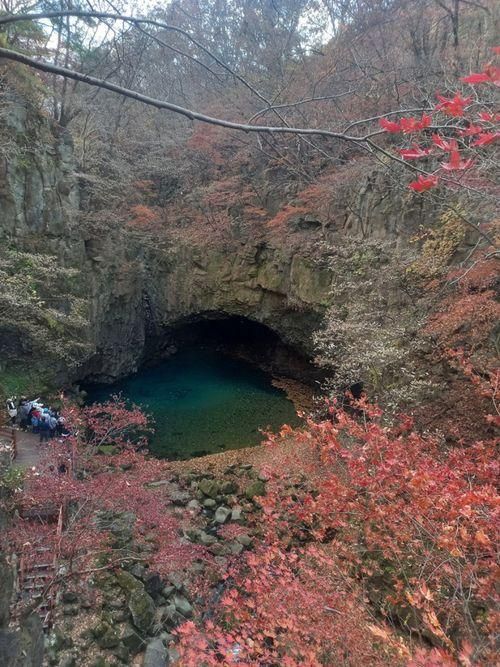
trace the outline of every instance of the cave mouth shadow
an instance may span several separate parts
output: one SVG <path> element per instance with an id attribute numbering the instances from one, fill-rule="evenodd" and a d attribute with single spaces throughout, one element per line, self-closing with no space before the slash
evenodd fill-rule
<path id="1" fill-rule="evenodd" d="M 190 349 L 206 349 L 244 359 L 272 374 L 316 385 L 323 379 L 323 375 L 310 358 L 302 351 L 282 340 L 278 333 L 266 325 L 246 317 L 215 312 L 210 312 L 184 318 L 148 337 L 144 361 L 144 365 L 153 365 L 179 351 Z"/>

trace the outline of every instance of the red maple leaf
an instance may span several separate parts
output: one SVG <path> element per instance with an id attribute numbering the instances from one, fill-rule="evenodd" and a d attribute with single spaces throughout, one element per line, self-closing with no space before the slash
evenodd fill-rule
<path id="1" fill-rule="evenodd" d="M 486 72 L 479 73 L 471 73 L 470 75 L 461 78 L 461 81 L 465 83 L 475 84 L 489 82 L 490 78 Z"/>
<path id="2" fill-rule="evenodd" d="M 448 171 L 463 170 L 469 168 L 473 165 L 474 161 L 471 159 L 461 160 L 460 154 L 458 150 L 451 150 L 449 162 L 445 163 L 441 163 L 442 168 Z"/>
<path id="3" fill-rule="evenodd" d="M 481 133 L 483 130 L 483 128 L 479 126 L 475 125 L 470 125 L 467 129 L 458 131 L 458 134 L 463 137 L 470 136 Z"/>
<path id="4" fill-rule="evenodd" d="M 451 139 L 448 141 L 436 134 L 432 134 L 432 139 L 433 143 L 444 151 L 449 152 L 453 150 L 458 150 L 458 144 L 456 139 Z"/>
<path id="5" fill-rule="evenodd" d="M 428 156 L 432 152 L 432 148 L 420 148 L 417 144 L 413 144 L 413 148 L 399 150 L 400 154 L 402 158 L 408 160 L 415 159 L 419 159 Z"/>
<path id="6" fill-rule="evenodd" d="M 454 117 L 463 116 L 464 108 L 472 101 L 472 97 L 463 98 L 458 92 L 453 98 L 446 98 L 438 94 L 437 97 L 440 102 L 436 107 L 436 109 L 444 112 Z"/>
<path id="7" fill-rule="evenodd" d="M 414 181 L 409 184 L 409 188 L 417 192 L 423 192 L 428 190 L 436 186 L 438 182 L 438 177 L 434 175 L 427 176 L 419 175 L 416 181 Z"/>
<path id="8" fill-rule="evenodd" d="M 489 112 L 480 112 L 479 117 L 482 121 L 487 122 L 495 122 L 500 121 L 500 114 L 498 113 L 494 114 Z"/>
<path id="9" fill-rule="evenodd" d="M 500 136 L 500 132 L 484 132 L 471 144 L 474 146 L 481 146 L 488 145 L 496 141 Z"/>
<path id="10" fill-rule="evenodd" d="M 400 120 L 400 124 L 401 130 L 405 133 L 410 133 L 422 130 L 430 126 L 432 120 L 430 115 L 423 114 L 421 119 L 419 120 L 413 117 L 403 118 Z"/>
<path id="11" fill-rule="evenodd" d="M 399 120 L 401 121 L 390 121 L 385 118 L 380 119 L 379 122 L 380 126 L 388 132 L 394 133 L 399 132 L 403 132 L 407 134 L 425 129 L 431 125 L 432 119 L 430 115 L 424 113 L 420 119 L 412 117 L 404 117 Z"/>
<path id="12" fill-rule="evenodd" d="M 401 131 L 401 127 L 399 123 L 400 122 L 389 121 L 389 120 L 385 118 L 381 118 L 379 121 L 379 125 L 385 130 L 392 133 L 396 133 Z"/>
<path id="13" fill-rule="evenodd" d="M 473 73 L 461 79 L 462 82 L 471 84 L 488 83 L 492 83 L 497 86 L 500 85 L 500 68 L 496 67 L 489 63 L 482 72 L 478 73 Z"/>

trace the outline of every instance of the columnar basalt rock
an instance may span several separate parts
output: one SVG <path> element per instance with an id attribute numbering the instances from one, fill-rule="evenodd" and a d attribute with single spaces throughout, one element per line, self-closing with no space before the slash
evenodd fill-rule
<path id="1" fill-rule="evenodd" d="M 110 239 L 101 248 L 101 260 L 94 271 L 100 276 L 99 285 L 112 285 L 112 289 L 100 289 L 94 300 L 94 323 L 96 355 L 85 365 L 84 374 L 106 379 L 112 379 L 136 370 L 146 354 L 153 352 L 171 328 L 179 324 L 206 318 L 240 316 L 266 325 L 286 343 L 307 354 L 312 352 L 311 335 L 318 326 L 330 296 L 331 280 L 329 272 L 319 266 L 309 257 L 283 251 L 249 239 L 229 252 L 215 248 L 206 253 L 194 245 L 183 244 L 165 249 L 146 249 L 135 246 L 135 262 L 128 259 L 131 249 L 126 239 L 119 242 Z"/>

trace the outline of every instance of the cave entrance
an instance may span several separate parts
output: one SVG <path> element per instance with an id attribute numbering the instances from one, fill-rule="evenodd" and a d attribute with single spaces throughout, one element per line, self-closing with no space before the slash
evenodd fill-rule
<path id="1" fill-rule="evenodd" d="M 210 312 L 179 320 L 173 325 L 150 337 L 146 347 L 145 364 L 157 363 L 158 359 L 179 351 L 195 348 L 216 351 L 235 358 L 244 359 L 276 377 L 290 378 L 297 381 L 313 385 L 322 379 L 321 373 L 304 352 L 283 341 L 280 335 L 264 324 L 245 317 L 214 312 Z"/>
<path id="2" fill-rule="evenodd" d="M 311 366 L 306 357 L 284 343 L 276 333 L 262 324 L 240 317 L 211 315 L 179 321 L 150 340 L 144 366 L 135 374 L 113 385 L 89 387 L 89 399 L 102 401 L 117 392 L 144 408 L 155 419 L 155 434 L 151 443 L 151 451 L 161 458 L 182 459 L 260 444 L 264 438 L 262 431 L 279 430 L 285 423 L 296 427 L 301 421 L 291 397 L 297 389 L 297 378 L 305 373 L 307 381 L 312 382 Z M 286 391 L 288 382 L 292 384 L 292 392 Z"/>

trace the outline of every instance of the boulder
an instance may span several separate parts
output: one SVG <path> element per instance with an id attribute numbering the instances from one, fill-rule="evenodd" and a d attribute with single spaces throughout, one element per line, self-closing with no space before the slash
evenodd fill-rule
<path id="1" fill-rule="evenodd" d="M 106 649 L 114 648 L 119 644 L 120 640 L 118 633 L 115 629 L 110 626 L 107 626 L 104 633 L 97 639 L 97 643 L 101 648 Z"/>
<path id="2" fill-rule="evenodd" d="M 232 512 L 229 508 L 222 506 L 218 508 L 217 508 L 214 519 L 216 523 L 223 524 L 228 520 Z"/>
<path id="3" fill-rule="evenodd" d="M 199 483 L 199 489 L 204 495 L 209 497 L 215 499 L 220 492 L 219 485 L 216 480 L 204 478 Z"/>
<path id="4" fill-rule="evenodd" d="M 143 663 L 143 667 L 167 667 L 169 663 L 168 651 L 160 638 L 157 638 L 147 644 L 146 650 L 144 656 Z"/>
<path id="5" fill-rule="evenodd" d="M 127 665 L 130 664 L 130 658 L 129 651 L 127 647 L 120 643 L 117 647 L 113 649 L 112 654 L 117 658 L 123 663 Z"/>
<path id="6" fill-rule="evenodd" d="M 230 553 L 234 555 L 238 555 L 242 552 L 244 548 L 243 545 L 238 542 L 234 541 L 235 542 L 230 542 L 229 545 Z"/>
<path id="7" fill-rule="evenodd" d="M 207 533 L 203 531 L 200 531 L 199 535 L 199 539 L 198 537 L 200 543 L 206 546 L 213 544 L 217 541 L 216 537 Z"/>
<path id="8" fill-rule="evenodd" d="M 229 495 L 233 494 L 237 492 L 238 488 L 235 482 L 230 480 L 227 480 L 222 483 L 220 487 L 220 493 L 224 495 Z"/>
<path id="9" fill-rule="evenodd" d="M 144 577 L 147 576 L 147 572 L 148 572 L 146 567 L 140 563 L 134 563 L 128 570 L 135 578 L 144 581 Z"/>
<path id="10" fill-rule="evenodd" d="M 228 547 L 224 544 L 221 542 L 219 542 L 214 544 L 209 547 L 209 551 L 215 556 L 223 556 L 227 554 L 228 552 Z"/>
<path id="11" fill-rule="evenodd" d="M 23 621 L 17 630 L 0 629 L 0 665 L 7 667 L 13 666 L 14 667 L 41 667 L 43 662 L 44 654 L 44 636 L 40 619 L 36 614 L 32 614 L 27 619 Z"/>
<path id="12" fill-rule="evenodd" d="M 163 621 L 167 626 L 172 628 L 176 626 L 185 621 L 185 617 L 177 610 L 176 605 L 172 603 L 166 607 L 163 616 Z"/>
<path id="13" fill-rule="evenodd" d="M 173 603 L 177 611 L 187 618 L 191 617 L 193 612 L 193 608 L 187 599 L 183 596 L 179 595 L 175 595 L 173 598 Z"/>
<path id="14" fill-rule="evenodd" d="M 133 591 L 142 590 L 144 589 L 142 582 L 138 580 L 135 576 L 125 570 L 118 570 L 115 575 L 118 583 L 121 588 L 128 593 L 132 593 Z"/>
<path id="15" fill-rule="evenodd" d="M 176 590 L 175 586 L 171 585 L 167 586 L 165 586 L 162 590 L 162 595 L 166 598 L 167 598 Z"/>
<path id="16" fill-rule="evenodd" d="M 142 637 L 134 627 L 130 624 L 126 624 L 126 625 L 122 627 L 120 635 L 120 641 L 130 652 L 134 654 L 138 652 L 143 648 L 144 642 Z"/>
<path id="17" fill-rule="evenodd" d="M 144 583 L 146 592 L 155 600 L 160 595 L 163 588 L 163 583 L 159 574 L 155 573 L 150 573 L 146 578 Z"/>
<path id="18" fill-rule="evenodd" d="M 243 520 L 243 512 L 241 507 L 233 507 L 232 511 L 231 512 L 231 521 L 240 522 Z"/>
<path id="19" fill-rule="evenodd" d="M 248 535 L 244 534 L 236 537 L 236 541 L 242 545 L 242 546 L 247 547 L 251 546 L 252 542 L 252 538 Z"/>
<path id="20" fill-rule="evenodd" d="M 171 493 L 170 496 L 170 500 L 174 505 L 179 507 L 186 506 L 191 499 L 191 496 L 189 492 L 185 491 L 178 490 Z"/>
<path id="21" fill-rule="evenodd" d="M 183 590 L 184 584 L 184 577 L 182 573 L 183 572 L 172 572 L 168 574 L 168 581 L 179 591 Z"/>
<path id="22" fill-rule="evenodd" d="M 75 592 L 71 591 L 64 591 L 62 595 L 62 602 L 66 604 L 76 603 L 78 600 L 78 596 Z"/>
<path id="23" fill-rule="evenodd" d="M 149 631 L 154 621 L 155 613 L 155 607 L 154 602 L 150 595 L 144 590 L 134 590 L 130 596 L 128 605 L 134 624 L 141 632 L 146 633 Z"/>
<path id="24" fill-rule="evenodd" d="M 129 616 L 129 614 L 128 609 L 124 608 L 116 611 L 111 612 L 110 616 L 110 620 L 114 623 L 121 623 L 128 620 Z"/>
<path id="25" fill-rule="evenodd" d="M 256 479 L 249 485 L 245 491 L 245 495 L 247 499 L 252 500 L 256 496 L 261 496 L 265 495 L 266 491 L 265 483 L 262 480 Z"/>

